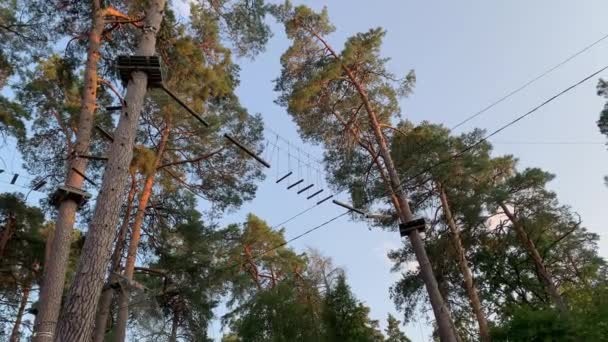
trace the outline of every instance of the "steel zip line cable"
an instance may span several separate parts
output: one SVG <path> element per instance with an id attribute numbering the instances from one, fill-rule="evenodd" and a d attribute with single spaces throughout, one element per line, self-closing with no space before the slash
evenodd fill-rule
<path id="1" fill-rule="evenodd" d="M 580 55 L 589 50 L 600 43 L 608 38 L 608 34 L 605 34 L 604 36 L 583 48 L 559 63 L 532 79 L 495 101 L 490 104 L 477 112 L 469 116 L 451 128 L 453 130 L 463 125 L 477 117 L 511 97 L 541 79 L 558 69 Z"/>

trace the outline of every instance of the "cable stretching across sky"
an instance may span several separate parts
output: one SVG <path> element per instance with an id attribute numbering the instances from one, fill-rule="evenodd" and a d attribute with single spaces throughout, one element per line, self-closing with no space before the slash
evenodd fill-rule
<path id="1" fill-rule="evenodd" d="M 519 116 L 513 120 L 505 124 L 479 140 L 463 149 L 457 153 L 447 158 L 443 159 L 432 165 L 426 168 L 412 177 L 402 179 L 400 183 L 401 191 L 404 184 L 433 169 L 434 168 L 459 157 L 470 150 L 525 118 L 533 114 L 543 107 L 582 84 L 604 71 L 608 69 L 608 64 L 600 69 L 589 75 L 546 100 L 527 112 Z M 308 234 L 325 226 L 350 212 L 349 210 L 347 212 L 337 215 L 320 225 L 308 230 L 301 234 L 279 245 L 273 247 L 255 256 L 254 259 L 266 254 L 271 251 L 286 245 Z M 368 204 L 375 200 L 379 199 L 390 194 L 390 192 L 386 192 L 380 197 L 370 198 L 366 204 Z M 302 214 L 317 206 L 314 206 L 301 213 Z M 336 193 L 335 195 L 339 194 L 345 191 L 345 189 Z M 301 214 L 299 214 L 286 221 L 287 222 Z"/>

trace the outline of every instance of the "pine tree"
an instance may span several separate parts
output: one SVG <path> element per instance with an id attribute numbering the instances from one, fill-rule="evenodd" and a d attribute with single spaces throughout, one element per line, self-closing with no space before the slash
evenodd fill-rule
<path id="1" fill-rule="evenodd" d="M 400 323 L 396 318 L 389 313 L 387 320 L 387 328 L 385 329 L 385 333 L 386 337 L 385 342 L 411 342 L 411 340 L 401 331 L 399 327 Z"/>
<path id="2" fill-rule="evenodd" d="M 388 147 L 386 130 L 392 127 L 391 120 L 399 114 L 398 98 L 410 93 L 416 76 L 411 72 L 402 78 L 397 78 L 388 72 L 386 67 L 387 59 L 380 56 L 381 42 L 385 32 L 379 28 L 351 36 L 340 53 L 328 43 L 327 36 L 335 30 L 329 21 L 327 11 L 317 13 L 305 6 L 292 7 L 287 1 L 284 5 L 274 7 L 275 16 L 284 24 L 287 36 L 293 42 L 281 58 L 282 72 L 274 87 L 280 92 L 278 103 L 285 107 L 299 127 L 300 133 L 305 140 L 325 145 L 326 159 L 332 183 L 338 187 L 349 188 L 354 203 L 371 201 L 357 201 L 357 194 L 365 193 L 370 175 L 382 185 L 402 224 L 411 221 L 413 217 Z M 421 266 L 421 275 L 424 280 L 442 338 L 448 341 L 457 341 L 456 335 L 450 313 L 441 295 L 418 230 L 413 230 L 408 236 Z"/>
<path id="3" fill-rule="evenodd" d="M 401 177 L 413 181 L 412 197 L 417 199 L 416 203 L 419 208 L 427 207 L 436 200 L 443 215 L 443 225 L 448 227 L 450 244 L 453 251 L 463 278 L 463 286 L 466 292 L 479 329 L 480 340 L 490 341 L 490 334 L 486 317 L 468 258 L 469 253 L 462 236 L 462 228 L 472 228 L 467 222 L 475 222 L 483 206 L 469 198 L 476 184 L 470 179 L 488 164 L 490 146 L 486 144 L 479 144 L 465 153 L 459 153 L 470 144 L 481 139 L 483 132 L 477 130 L 457 137 L 450 136 L 449 131 L 441 126 L 424 122 L 417 126 L 405 122 L 398 125 L 398 133 L 393 138 L 391 150 Z M 458 154 L 458 158 L 451 157 Z"/>
<path id="4" fill-rule="evenodd" d="M 334 287 L 325 295 L 324 320 L 326 327 L 326 340 L 331 341 L 383 341 L 382 335 L 377 330 L 378 321 L 373 321 L 368 318 L 369 309 L 357 300 L 352 293 L 344 275 L 340 275 Z"/>
<path id="5" fill-rule="evenodd" d="M 44 219 L 43 212 L 39 208 L 27 206 L 22 195 L 3 193 L 0 197 L 0 295 L 2 302 L 0 308 L 1 328 L 8 322 L 12 323 L 9 341 L 20 341 L 22 324 L 33 288 L 39 283 L 44 255 L 44 238 L 42 234 Z"/>
<path id="6" fill-rule="evenodd" d="M 102 289 L 105 269 L 110 256 L 110 248 L 113 228 L 117 223 L 120 206 L 120 198 L 124 189 L 128 172 L 128 166 L 132 157 L 132 150 L 136 129 L 141 111 L 147 83 L 147 75 L 142 72 L 134 72 L 129 82 L 125 98 L 126 104 L 123 108 L 109 153 L 110 157 L 107 164 L 97 203 L 74 280 L 67 297 L 67 301 L 63 309 L 59 323 L 57 338 L 64 340 L 87 340 L 91 337 L 98 299 Z M 148 4 L 144 26 L 149 28 L 141 35 L 136 55 L 149 56 L 154 54 L 156 42 L 156 33 L 161 24 L 166 1 L 156 0 Z"/>

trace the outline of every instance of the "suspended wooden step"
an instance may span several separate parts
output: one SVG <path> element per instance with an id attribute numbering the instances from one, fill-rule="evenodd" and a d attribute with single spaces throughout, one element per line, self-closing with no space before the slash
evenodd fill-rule
<path id="1" fill-rule="evenodd" d="M 119 72 L 120 77 L 124 85 L 127 85 L 133 72 L 144 72 L 147 74 L 148 78 L 147 82 L 148 88 L 158 88 L 162 87 L 163 80 L 163 76 L 161 68 L 160 58 L 157 56 L 119 56 L 116 62 L 116 66 Z"/>
<path id="2" fill-rule="evenodd" d="M 285 175 L 277 180 L 276 182 L 277 184 L 284 180 L 288 177 L 294 173 L 290 171 L 291 172 L 289 172 Z"/>
<path id="3" fill-rule="evenodd" d="M 417 230 L 420 232 L 424 232 L 426 228 L 427 223 L 425 218 L 421 218 L 419 219 L 411 220 L 411 221 L 404 223 L 399 224 L 399 229 L 401 237 L 404 237 L 409 235 L 412 231 Z"/>
<path id="4" fill-rule="evenodd" d="M 108 106 L 104 109 L 109 112 L 118 111 L 122 110 L 122 106 Z"/>
<path id="5" fill-rule="evenodd" d="M 332 198 L 333 196 L 334 195 L 329 195 L 331 196 L 328 196 L 317 202 L 317 205 L 319 205 Z"/>
<path id="6" fill-rule="evenodd" d="M 318 195 L 324 191 L 325 190 L 321 189 L 307 197 L 307 201 L 308 200 Z"/>
<path id="7" fill-rule="evenodd" d="M 314 185 L 315 184 L 311 184 L 307 186 L 297 192 L 297 194 L 300 194 L 305 191 L 313 187 Z"/>
<path id="8" fill-rule="evenodd" d="M 35 184 L 32 189 L 33 191 L 37 191 L 41 189 L 43 186 L 47 184 L 47 181 L 45 180 L 41 180 L 41 181 Z"/>
<path id="9" fill-rule="evenodd" d="M 10 184 L 15 184 L 15 183 L 19 176 L 19 174 L 15 173 L 10 182 Z"/>
<path id="10" fill-rule="evenodd" d="M 108 159 L 108 157 L 102 156 L 84 155 L 78 155 L 79 158 L 82 158 L 92 160 L 107 161 Z"/>
<path id="11" fill-rule="evenodd" d="M 365 212 L 359 209 L 352 207 L 352 206 L 345 203 L 341 202 L 337 200 L 333 200 L 332 202 L 337 205 L 345 208 L 351 211 L 357 212 L 358 213 L 362 215 L 365 215 Z"/>
<path id="12" fill-rule="evenodd" d="M 304 180 L 305 179 L 300 179 L 300 180 L 292 184 L 287 187 L 288 190 L 291 189 L 299 184 L 301 184 Z"/>
<path id="13" fill-rule="evenodd" d="M 232 143 L 242 150 L 253 158 L 266 167 L 270 169 L 271 165 L 246 147 L 240 143 L 235 139 L 229 135 L 224 133 L 224 137 L 230 141 Z"/>
<path id="14" fill-rule="evenodd" d="M 86 203 L 92 195 L 82 190 L 68 185 L 60 185 L 57 189 L 50 197 L 49 201 L 53 206 L 58 207 L 63 200 L 69 199 L 75 201 L 78 205 L 80 207 Z"/>

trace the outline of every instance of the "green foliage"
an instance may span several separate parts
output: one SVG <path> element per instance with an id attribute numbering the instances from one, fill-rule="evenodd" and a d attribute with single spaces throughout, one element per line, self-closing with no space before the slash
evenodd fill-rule
<path id="1" fill-rule="evenodd" d="M 22 141 L 26 135 L 25 120 L 30 119 L 30 115 L 18 104 L 0 95 L 0 134 L 4 139 L 8 136 L 12 136 L 18 139 L 18 141 Z"/>
<path id="2" fill-rule="evenodd" d="M 599 120 L 596 122 L 599 128 L 601 133 L 608 136 L 608 102 L 602 111 L 601 111 Z M 608 84 L 604 79 L 600 79 L 597 86 L 597 91 L 598 95 L 608 99 Z"/>
<path id="3" fill-rule="evenodd" d="M 369 308 L 365 306 L 355 298 L 346 282 L 346 278 L 342 275 L 338 277 L 336 285 L 326 294 L 325 301 L 325 306 L 323 316 L 327 331 L 327 341 L 351 341 L 355 342 L 364 341 L 383 341 L 384 339 L 377 327 L 378 321 L 372 321 L 368 318 L 369 312 Z"/>
<path id="4" fill-rule="evenodd" d="M 25 169 L 39 179 L 45 178 L 51 187 L 64 181 L 68 161 L 72 155 L 78 129 L 78 122 L 80 114 L 82 79 L 77 74 L 76 60 L 64 58 L 58 55 L 53 55 L 48 58 L 40 60 L 33 70 L 26 73 L 24 83 L 17 93 L 17 99 L 27 112 L 31 113 L 32 117 L 30 134 L 17 145 L 23 156 Z M 98 137 L 91 142 L 90 155 L 105 155 L 106 142 L 102 137 Z M 95 123 L 109 131 L 112 123 L 110 115 L 95 115 Z M 96 161 L 87 172 L 87 177 L 94 178 L 99 176 L 100 168 L 104 165 Z M 108 94 L 100 90 L 98 96 L 98 106 L 106 106 L 109 102 Z"/>
<path id="5" fill-rule="evenodd" d="M 268 10 L 264 0 L 221 0 L 217 1 L 199 0 L 192 6 L 191 10 L 193 13 L 197 12 L 203 15 L 201 18 L 208 22 L 218 22 L 217 30 L 208 30 L 205 32 L 218 36 L 231 43 L 235 51 L 241 56 L 248 56 L 252 57 L 263 51 L 264 47 L 271 35 L 270 29 L 264 21 L 265 16 Z"/>
<path id="6" fill-rule="evenodd" d="M 561 314 L 550 308 L 532 309 L 525 307 L 516 307 L 507 321 L 493 329 L 493 337 L 495 341 L 608 341 L 608 289 L 605 283 L 592 288 L 583 289 L 574 297 L 570 297 L 571 310 L 566 314 Z"/>
<path id="7" fill-rule="evenodd" d="M 231 328 L 231 334 L 225 336 L 225 340 L 249 341 L 383 341 L 383 337 L 377 327 L 377 322 L 369 319 L 369 309 L 357 300 L 346 283 L 346 279 L 342 270 L 333 268 L 331 260 L 321 256 L 315 251 L 310 251 L 304 255 L 296 255 L 294 251 L 286 247 L 281 247 L 269 252 L 274 247 L 285 244 L 282 230 L 277 231 L 271 230 L 265 222 L 253 215 L 249 215 L 243 230 L 234 237 L 234 246 L 226 258 L 229 263 L 237 260 L 241 263 L 238 270 L 232 263 L 232 269 L 225 276 L 230 285 L 229 290 L 232 297 L 230 303 L 234 309 L 222 319 Z"/>
<path id="8" fill-rule="evenodd" d="M 399 327 L 400 323 L 396 318 L 389 313 L 387 321 L 387 327 L 385 330 L 386 342 L 411 342 L 411 340 L 401 331 Z"/>
<path id="9" fill-rule="evenodd" d="M 387 70 L 389 59 L 381 56 L 381 44 L 386 32 L 379 27 L 349 37 L 340 52 L 327 43 L 328 35 L 334 31 L 326 10 L 316 12 L 305 6 L 293 7 L 289 1 L 282 5 L 272 6 L 272 12 L 283 25 L 292 44 L 281 57 L 282 70 L 279 78 L 275 82 L 275 90 L 280 93 L 276 103 L 285 107 L 298 126 L 301 138 L 325 146 L 325 159 L 331 184 L 340 189 L 349 189 L 354 205 L 369 205 L 373 198 L 365 189 L 384 188 L 386 192 L 386 185 L 381 180 L 380 170 L 384 168 L 378 155 L 379 147 L 370 117 L 372 113 L 382 127 L 392 127 L 392 121 L 400 115 L 399 99 L 411 93 L 415 82 L 415 75 L 412 71 L 400 79 Z M 389 131 L 385 136 L 391 136 Z"/>
<path id="10" fill-rule="evenodd" d="M 597 255 L 597 235 L 589 232 L 582 226 L 580 218 L 570 207 L 560 204 L 555 193 L 546 188 L 554 176 L 538 168 L 530 168 L 519 171 L 516 167 L 516 160 L 510 156 L 491 158 L 492 146 L 488 143 L 477 143 L 485 133 L 478 130 L 454 136 L 444 127 L 426 122 L 416 125 L 405 121 L 398 126 L 399 132 L 393 136 L 391 144 L 392 155 L 401 178 L 406 179 L 413 209 L 419 215 L 427 216 L 432 225 L 425 235 L 425 245 L 442 293 L 450 300 L 452 313 L 461 336 L 475 341 L 475 322 L 470 310 L 467 296 L 463 289 L 461 272 L 454 260 L 458 257 L 450 241 L 449 230 L 437 210 L 436 187 L 438 183 L 445 189 L 467 255 L 485 311 L 493 314 L 492 318 L 498 325 L 510 320 L 514 311 L 528 312 L 531 319 L 549 322 L 552 315 L 544 311 L 550 302 L 544 286 L 539 280 L 536 267 L 513 228 L 513 224 L 503 213 L 498 203 L 505 203 L 514 213 L 535 245 L 561 293 L 569 301 L 574 300 L 578 293 L 585 292 L 586 284 L 604 281 L 605 261 Z M 391 296 L 407 321 L 426 306 L 426 297 L 418 269 L 402 270 L 414 260 L 413 251 L 408 243 L 388 255 L 395 263 L 394 271 L 401 271 L 401 278 L 391 287 Z M 512 322 L 523 325 L 527 318 Z M 573 326 L 579 334 L 581 327 Z"/>
<path id="11" fill-rule="evenodd" d="M 239 307 L 240 317 L 231 327 L 241 341 L 320 341 L 319 323 L 315 321 L 316 314 L 314 310 L 302 296 L 300 286 L 294 279 L 287 279 L 282 281 L 275 287 L 258 292 L 252 300 Z"/>
<path id="12" fill-rule="evenodd" d="M 38 208 L 28 206 L 25 202 L 22 195 L 7 193 L 1 193 L 0 198 L 0 244 L 4 245 L 0 253 L 0 331 L 10 328 L 23 292 L 25 288 L 36 284 L 40 281 L 44 259 L 45 242 L 43 231 L 44 216 Z"/>

